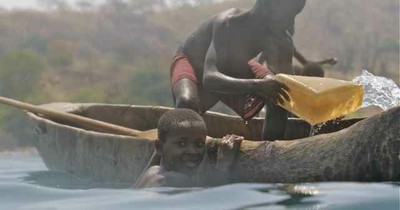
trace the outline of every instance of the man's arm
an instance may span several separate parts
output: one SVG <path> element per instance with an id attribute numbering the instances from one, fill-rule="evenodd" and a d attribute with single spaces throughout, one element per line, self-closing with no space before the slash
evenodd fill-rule
<path id="1" fill-rule="evenodd" d="M 228 76 L 222 73 L 218 69 L 218 64 L 222 65 L 226 62 L 226 55 L 227 53 L 225 49 L 219 49 L 218 57 L 216 50 L 214 40 L 211 43 L 206 56 L 204 68 L 203 83 L 205 87 L 211 91 L 220 93 L 239 94 L 256 94 L 257 90 L 261 84 L 262 80 L 260 79 L 241 79 Z"/>
<path id="2" fill-rule="evenodd" d="M 218 66 L 222 66 L 227 62 L 227 51 L 228 47 L 224 46 L 223 41 L 220 41 L 218 36 L 222 36 L 220 35 L 217 29 L 214 33 L 213 39 L 208 50 L 205 61 L 203 77 L 203 81 L 204 87 L 213 92 L 231 94 L 254 94 L 258 95 L 263 98 L 271 100 L 275 102 L 282 96 L 288 98 L 286 91 L 289 89 L 286 86 L 276 81 L 272 78 L 258 79 L 242 79 L 231 77 L 222 73 L 218 70 Z"/>

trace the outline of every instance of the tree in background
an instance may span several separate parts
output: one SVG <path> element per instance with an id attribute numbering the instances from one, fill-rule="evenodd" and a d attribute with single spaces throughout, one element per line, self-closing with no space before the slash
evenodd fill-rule
<path id="1" fill-rule="evenodd" d="M 40 0 L 47 10 L 0 11 L 0 94 L 37 104 L 59 101 L 162 105 L 171 106 L 169 69 L 172 57 L 179 45 L 197 26 L 217 13 L 232 7 L 245 9 L 251 7 L 255 0 L 108 0 L 101 4 L 97 1 L 81 0 L 81 4 L 62 6 L 67 1 L 55 0 Z M 399 0 L 346 0 L 324 1 L 308 0 L 305 9 L 296 20 L 296 33 L 294 37 L 296 45 L 308 58 L 317 60 L 324 57 L 335 56 L 339 58 L 339 64 L 327 71 L 327 76 L 342 79 L 353 79 L 364 67 L 377 75 L 389 77 L 399 82 L 399 45 L 398 38 Z M 0 136 L 14 128 L 14 136 L 21 136 L 25 131 L 19 123 L 23 121 L 21 111 L 1 107 L 0 112 Z"/>
<path id="2" fill-rule="evenodd" d="M 172 99 L 170 83 L 169 74 L 169 69 L 165 67 L 169 65 L 169 59 L 164 60 L 162 59 L 158 60 L 148 59 L 142 58 L 140 63 L 137 64 L 137 69 L 132 75 L 123 91 L 127 97 L 124 101 L 131 104 L 152 105 L 172 106 Z"/>
<path id="3" fill-rule="evenodd" d="M 30 51 L 16 51 L 7 54 L 1 58 L 0 63 L 0 77 L 2 80 L 0 84 L 0 94 L 3 96 L 21 99 L 21 100 L 34 93 L 35 87 L 38 83 L 42 75 L 45 71 L 46 67 L 43 61 L 37 54 Z"/>
<path id="4" fill-rule="evenodd" d="M 63 0 L 38 0 L 39 5 L 40 5 L 47 9 L 60 10 L 65 10 L 69 9 L 69 7 L 68 3 Z"/>
<path id="5" fill-rule="evenodd" d="M 41 91 L 37 88 L 40 80 L 43 74 L 46 70 L 46 66 L 40 57 L 35 53 L 31 51 L 26 51 L 22 50 L 8 53 L 0 59 L 0 78 L 2 79 L 0 83 L 0 95 L 21 100 L 25 100 L 34 101 L 35 96 L 41 95 Z M 0 109 L 0 128 L 7 133 L 12 133 L 17 140 L 19 145 L 31 145 L 32 136 L 29 129 L 27 129 L 27 125 L 23 114 L 20 110 L 12 109 L 7 107 L 7 109 Z M 8 140 L 1 138 L 2 142 Z M 8 135 L 8 139 L 12 137 Z"/>

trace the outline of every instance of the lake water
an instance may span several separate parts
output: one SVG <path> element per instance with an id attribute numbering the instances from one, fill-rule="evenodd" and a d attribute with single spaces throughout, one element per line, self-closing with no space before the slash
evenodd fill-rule
<path id="1" fill-rule="evenodd" d="M 76 178 L 64 173 L 48 171 L 38 155 L 34 150 L 15 152 L 0 152 L 0 210 L 17 209 L 33 209 L 44 210 L 67 209 L 104 210 L 137 209 L 197 209 L 202 210 L 211 209 L 326 209 L 399 210 L 400 190 L 399 183 L 319 183 L 286 185 L 278 184 L 235 184 L 212 188 L 195 188 L 189 189 L 161 188 L 138 190 L 129 189 L 129 186 L 113 185 L 101 185 L 89 181 Z"/>

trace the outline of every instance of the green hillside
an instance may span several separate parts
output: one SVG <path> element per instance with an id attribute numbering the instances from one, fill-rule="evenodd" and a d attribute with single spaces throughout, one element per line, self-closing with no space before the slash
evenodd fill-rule
<path id="1" fill-rule="evenodd" d="M 164 9 L 159 12 L 150 11 L 147 7 L 108 3 L 95 10 L 72 10 L 64 9 L 44 11 L 12 11 L 0 10 L 0 75 L 2 79 L 0 89 L 2 95 L 37 104 L 59 101 L 76 102 L 93 102 L 160 105 L 172 106 L 169 83 L 169 66 L 173 55 L 180 42 L 202 22 L 219 12 L 231 7 L 250 8 L 254 1 L 237 0 L 220 3 L 203 3 L 197 6 L 183 6 L 172 9 Z M 339 58 L 339 63 L 326 71 L 329 77 L 351 79 L 360 73 L 363 68 L 375 74 L 391 78 L 399 84 L 399 0 L 338 0 L 334 1 L 308 0 L 305 10 L 298 16 L 296 24 L 295 43 L 298 49 L 311 59 L 317 59 L 334 56 Z M 25 129 L 22 112 L 2 106 L 0 110 L 0 149 L 6 145 L 29 144 L 30 133 Z"/>

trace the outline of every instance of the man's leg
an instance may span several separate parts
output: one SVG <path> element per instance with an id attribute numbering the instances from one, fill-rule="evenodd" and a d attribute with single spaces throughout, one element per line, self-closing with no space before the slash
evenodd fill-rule
<path id="1" fill-rule="evenodd" d="M 263 135 L 262 133 L 263 140 L 273 141 L 276 140 L 283 140 L 286 128 L 287 118 L 287 111 L 280 107 L 276 105 L 270 103 L 266 103 L 266 116 L 264 121 L 263 130 Z"/>
<path id="2" fill-rule="evenodd" d="M 186 108 L 191 109 L 197 112 L 201 111 L 200 110 L 200 104 L 198 92 L 198 87 L 196 83 L 192 80 L 187 78 L 182 78 L 175 83 L 172 88 L 173 95 L 175 108 Z"/>

